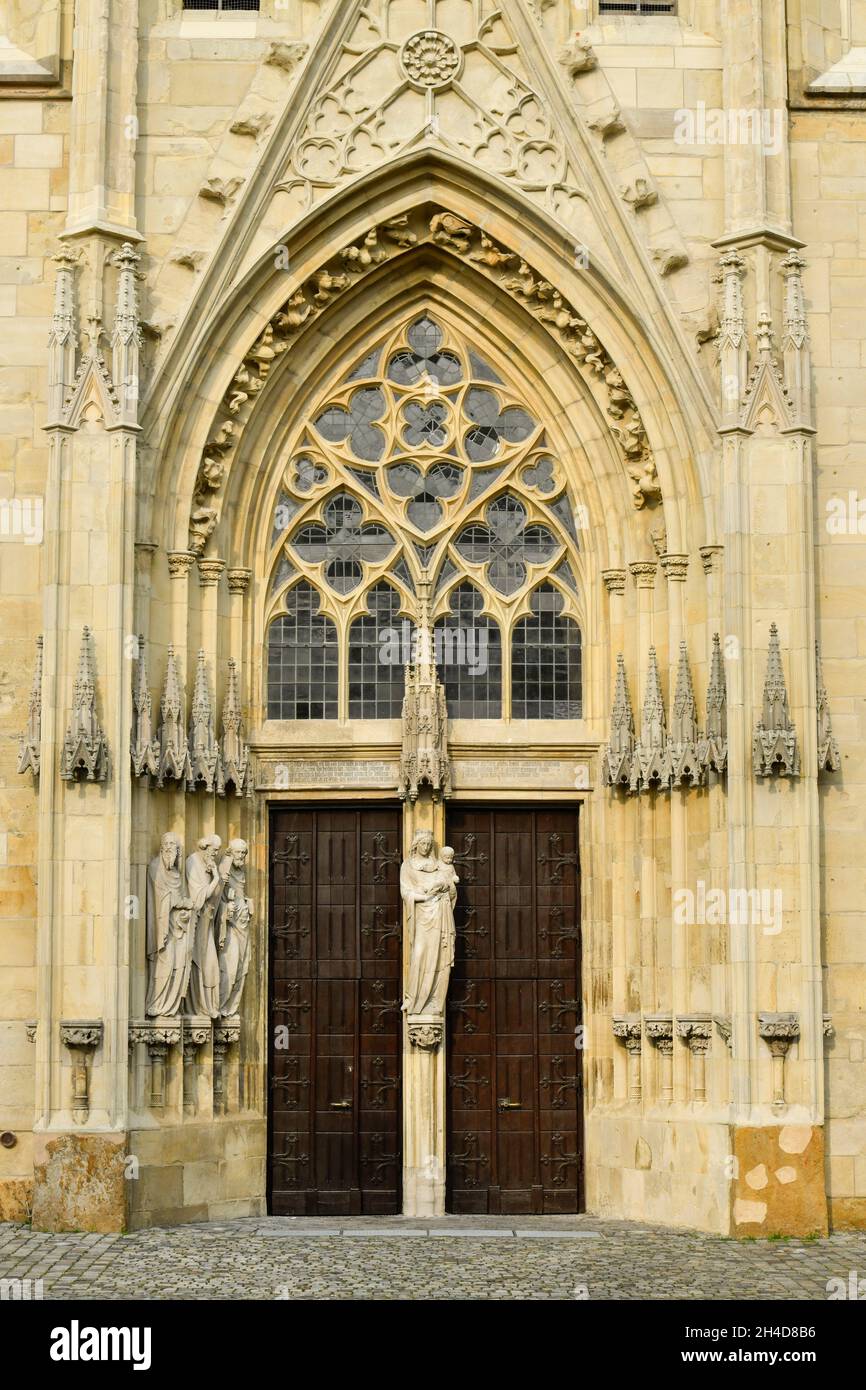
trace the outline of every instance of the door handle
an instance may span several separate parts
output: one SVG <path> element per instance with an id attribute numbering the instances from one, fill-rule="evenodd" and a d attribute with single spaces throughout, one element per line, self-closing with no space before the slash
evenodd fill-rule
<path id="1" fill-rule="evenodd" d="M 498 1108 L 500 1111 L 511 1110 L 517 1110 L 522 1108 L 521 1102 L 512 1100 L 508 1098 L 500 1098 L 498 1101 Z"/>
<path id="2" fill-rule="evenodd" d="M 350 1110 L 352 1107 L 352 1100 L 341 1100 L 341 1101 L 330 1102 L 330 1108 L 342 1110 Z"/>

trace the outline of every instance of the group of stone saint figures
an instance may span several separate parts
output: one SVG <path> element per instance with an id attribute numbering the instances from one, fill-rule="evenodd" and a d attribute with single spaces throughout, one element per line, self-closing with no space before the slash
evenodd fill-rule
<path id="1" fill-rule="evenodd" d="M 160 850 L 149 865 L 147 879 L 147 934 L 148 984 L 146 1010 L 147 1017 L 171 1017 L 181 1013 L 210 1019 L 236 1016 L 250 959 L 250 931 L 253 903 L 246 895 L 246 861 L 249 847 L 243 839 L 232 839 L 221 857 L 221 837 L 212 834 L 199 840 L 196 851 L 185 860 L 180 836 L 170 831 L 162 836 Z"/>
<path id="2" fill-rule="evenodd" d="M 435 1049 L 442 1041 L 446 994 L 454 961 L 455 939 L 454 907 L 459 879 L 453 866 L 454 850 L 445 845 L 438 854 L 432 833 L 420 829 L 414 837 L 408 857 L 401 866 L 400 887 L 407 914 L 409 960 L 407 984 L 401 1009 L 407 1016 L 410 1043 L 424 1049 Z"/>

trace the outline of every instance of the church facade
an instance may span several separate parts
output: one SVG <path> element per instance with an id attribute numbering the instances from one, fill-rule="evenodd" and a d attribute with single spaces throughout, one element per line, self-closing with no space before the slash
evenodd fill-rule
<path id="1" fill-rule="evenodd" d="M 866 301 L 866 4 L 861 0 L 689 0 L 657 5 L 574 0 L 140 0 L 12 0 L 0 55 L 0 226 L 2 230 L 0 652 L 4 696 L 0 776 L 0 1217 L 47 1230 L 104 1230 L 255 1214 L 595 1213 L 742 1236 L 803 1235 L 866 1225 L 866 761 L 864 757 L 864 305 Z"/>

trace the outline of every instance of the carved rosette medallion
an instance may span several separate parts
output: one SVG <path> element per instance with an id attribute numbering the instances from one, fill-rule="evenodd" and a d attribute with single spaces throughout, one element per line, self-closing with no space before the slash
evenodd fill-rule
<path id="1" fill-rule="evenodd" d="M 415 34 L 405 41 L 400 56 L 402 67 L 409 80 L 419 86 L 431 90 L 442 88 L 459 75 L 462 64 L 462 54 L 455 41 L 441 31 L 429 29 Z"/>

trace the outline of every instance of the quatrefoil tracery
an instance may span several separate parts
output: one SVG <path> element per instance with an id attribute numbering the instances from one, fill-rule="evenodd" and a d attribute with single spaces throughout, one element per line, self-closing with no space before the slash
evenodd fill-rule
<path id="1" fill-rule="evenodd" d="M 497 371 L 455 333 L 447 333 L 425 313 L 360 358 L 300 433 L 283 478 L 283 519 L 274 529 L 270 603 L 277 612 L 287 589 L 301 571 L 322 591 L 323 613 L 346 612 L 339 625 L 365 610 L 368 589 L 384 577 L 402 592 L 406 611 L 412 612 L 422 569 L 434 582 L 435 614 L 448 613 L 452 588 L 468 578 L 488 592 L 483 607 L 492 614 L 528 612 L 528 594 L 544 571 L 556 578 L 568 554 L 575 569 L 577 544 L 564 479 L 541 426 Z M 561 590 L 572 614 L 577 586 L 573 582 Z"/>

